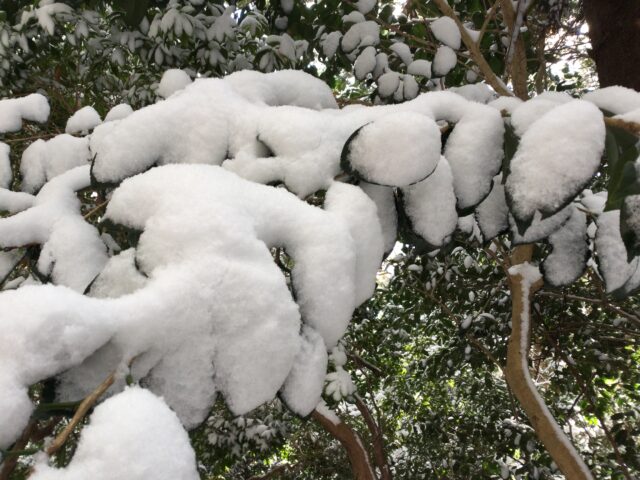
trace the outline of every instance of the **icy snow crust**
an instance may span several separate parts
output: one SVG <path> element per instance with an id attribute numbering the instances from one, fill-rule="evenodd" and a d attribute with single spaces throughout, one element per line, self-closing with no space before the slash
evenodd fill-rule
<path id="1" fill-rule="evenodd" d="M 9 148 L 0 143 L 0 209 L 10 215 L 0 219 L 0 249 L 0 274 L 2 282 L 20 259 L 19 247 L 36 244 L 42 247 L 36 270 L 46 285 L 28 285 L 0 293 L 0 392 L 0 449 L 13 443 L 34 410 L 27 394 L 29 385 L 56 375 L 60 400 L 78 400 L 94 389 L 110 372 L 127 370 L 172 408 L 186 429 L 201 424 L 219 392 L 234 412 L 243 413 L 279 395 L 294 412 L 306 416 L 320 401 L 329 352 L 344 334 L 354 309 L 372 295 L 380 262 L 396 241 L 400 208 L 431 249 L 445 246 L 457 228 L 474 224 L 473 212 L 485 241 L 510 229 L 513 244 L 548 240 L 554 249 L 543 266 L 548 282 L 565 285 L 581 273 L 585 254 L 584 216 L 572 203 L 598 167 L 604 138 L 602 115 L 594 105 L 549 94 L 530 102 L 491 100 L 478 87 L 463 93 L 432 92 L 398 105 L 338 109 L 331 91 L 322 82 L 300 72 L 284 71 L 268 74 L 244 71 L 219 79 L 173 82 L 170 97 L 134 113 L 125 105 L 116 107 L 88 137 L 62 135 L 32 144 L 22 157 L 23 192 L 10 191 Z M 608 290 L 630 289 L 640 282 L 637 259 L 627 262 L 617 211 L 601 214 L 596 194 L 580 199 L 599 210 L 596 249 Z M 366 21 L 354 24 L 342 40 L 344 49 L 364 48 L 360 74 L 379 76 L 379 87 L 395 97 L 417 87 L 413 77 L 386 71 L 387 59 L 365 48 L 378 43 L 378 27 Z M 77 192 L 98 183 L 116 185 L 103 219 L 141 232 L 137 246 L 121 251 L 82 216 Z M 0 123 L 7 132 L 18 129 L 23 119 L 45 122 L 49 107 L 43 97 L 0 101 Z M 79 451 L 91 451 L 98 440 L 110 442 L 99 421 L 81 442 L 77 458 L 64 472 L 38 465 L 36 478 L 81 478 L 92 470 Z M 125 390 L 124 379 L 118 378 L 97 418 L 107 417 L 127 401 L 154 409 L 163 401 L 134 389 Z M 506 180 L 502 173 L 504 126 L 501 110 L 513 113 L 512 123 L 523 135 Z M 271 248 L 283 248 L 293 261 L 290 282 L 273 261 Z M 431 66 L 405 57 L 417 75 L 429 75 Z M 317 191 L 324 200 L 322 209 L 303 200 Z M 443 149 L 440 128 L 446 122 L 451 130 Z M 327 38 L 325 46 L 329 51 L 340 38 Z M 190 478 L 189 468 L 171 478 Z M 606 94 L 593 100 L 610 102 Z"/>

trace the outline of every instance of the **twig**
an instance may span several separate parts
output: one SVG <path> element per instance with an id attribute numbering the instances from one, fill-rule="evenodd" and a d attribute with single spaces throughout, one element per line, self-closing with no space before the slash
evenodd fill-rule
<path id="1" fill-rule="evenodd" d="M 381 475 L 380 480 L 391 480 L 392 476 L 385 453 L 384 439 L 382 432 L 362 398 L 357 394 L 354 395 L 356 406 L 360 412 L 371 434 L 373 445 L 373 455 L 376 465 L 380 471 Z"/>
<path id="2" fill-rule="evenodd" d="M 608 302 L 607 298 L 599 299 L 570 294 L 565 294 L 548 291 L 540 291 L 537 295 L 579 301 L 600 305 L 606 309 L 608 309 L 627 319 L 640 327 L 640 317 Z"/>
<path id="3" fill-rule="evenodd" d="M 378 376 L 381 377 L 385 377 L 384 372 L 380 368 L 373 364 L 356 354 L 351 352 L 347 352 L 347 357 L 354 361 L 358 367 L 362 367 L 366 368 L 370 370 Z"/>
<path id="4" fill-rule="evenodd" d="M 84 215 L 83 218 L 86 220 L 92 216 L 109 203 L 108 199 L 107 201 L 103 202 L 96 206 Z"/>
<path id="5" fill-rule="evenodd" d="M 486 15 L 482 26 L 479 32 L 478 39 L 476 43 L 479 47 L 482 39 L 487 29 L 490 22 L 494 17 L 496 12 L 499 5 L 499 0 L 495 0 L 492 6 Z"/>
<path id="6" fill-rule="evenodd" d="M 3 460 L 2 468 L 0 471 L 0 480 L 9 480 L 11 474 L 17 465 L 19 458 L 18 452 L 24 450 L 36 429 L 37 423 L 35 420 L 31 420 L 18 440 L 17 440 L 8 454 Z"/>
<path id="7" fill-rule="evenodd" d="M 69 423 L 55 439 L 47 449 L 46 453 L 50 456 L 56 453 L 64 444 L 73 430 L 80 422 L 91 408 L 97 401 L 108 389 L 114 382 L 116 371 L 114 371 L 90 394 L 83 400 Z"/>

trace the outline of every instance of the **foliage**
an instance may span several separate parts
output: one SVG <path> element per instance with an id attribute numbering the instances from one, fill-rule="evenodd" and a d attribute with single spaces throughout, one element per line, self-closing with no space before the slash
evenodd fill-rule
<path id="1" fill-rule="evenodd" d="M 402 86 L 416 80 L 420 91 L 473 83 L 483 78 L 470 52 L 458 50 L 456 66 L 443 75 L 414 75 L 392 45 L 401 41 L 410 47 L 413 59 L 431 61 L 441 44 L 430 31 L 430 21 L 441 14 L 434 2 L 407 2 L 399 13 L 391 2 L 380 2 L 364 16 L 380 27 L 379 42 L 327 54 L 326 41 L 332 31 L 343 36 L 354 26 L 342 16 L 359 10 L 355 3 L 330 0 L 311 3 L 241 2 L 234 8 L 218 3 L 195 0 L 187 2 L 161 1 L 52 3 L 6 2 L 0 15 L 8 20 L 0 25 L 1 96 L 18 96 L 37 91 L 46 91 L 53 108 L 48 126 L 27 125 L 22 132 L 2 139 L 12 146 L 14 190 L 20 189 L 19 157 L 33 138 L 49 138 L 62 131 L 67 118 L 82 105 L 93 105 L 102 114 L 123 100 L 137 108 L 154 102 L 158 78 L 167 67 L 182 67 L 192 76 L 215 77 L 251 67 L 265 72 L 292 67 L 314 72 L 345 97 L 397 103 L 412 98 L 419 92 Z M 349 359 L 346 365 L 359 394 L 380 425 L 394 478 L 545 478 L 559 478 L 558 471 L 511 394 L 503 376 L 511 311 L 506 263 L 512 237 L 506 233 L 485 244 L 477 231 L 460 229 L 452 243 L 438 252 L 425 252 L 424 243 L 412 246 L 405 231 L 402 252 L 387 262 L 374 297 L 357 311 L 343 344 Z M 637 297 L 613 300 L 608 295 L 593 261 L 584 275 L 569 287 L 546 287 L 535 297 L 531 365 L 537 385 L 558 420 L 598 478 L 625 478 L 640 471 L 640 410 Z M 276 401 L 245 416 L 236 417 L 218 403 L 205 423 L 191 433 L 203 478 L 246 478 L 283 465 L 282 478 L 346 478 L 351 471 L 341 446 L 310 420 L 297 418 Z M 575 94 L 592 85 L 588 74 L 551 68 L 568 50 L 582 59 L 584 52 L 564 40 L 581 27 L 582 18 L 577 2 L 542 2 L 533 2 L 518 32 L 525 45 L 527 91 L 565 90 Z M 475 0 L 455 3 L 458 18 L 481 37 L 477 43 L 492 72 L 505 82 L 512 77 L 510 52 L 516 45 L 509 37 L 501 9 L 490 9 L 486 2 Z M 636 137 L 608 124 L 605 160 L 589 188 L 609 191 L 608 209 L 620 209 L 624 198 L 639 193 L 633 165 L 638 155 Z M 95 185 L 79 193 L 83 215 L 124 249 L 136 246 L 140 232 L 100 220 L 112 189 Z M 31 245 L 20 251 L 20 263 L 2 282 L 3 289 L 51 279 L 38 277 L 39 246 Z M 374 439 L 350 395 L 325 395 L 326 401 L 372 446 Z M 375 47 L 376 65 L 358 80 L 351 77 L 354 65 L 367 47 Z M 400 81 L 390 95 L 380 95 L 380 75 L 396 72 Z M 636 237 L 623 234 L 630 260 L 638 254 Z M 537 243 L 533 259 L 540 262 L 551 250 L 545 241 Z M 293 263 L 277 252 L 273 256 L 288 276 Z M 73 439 L 56 460 L 64 467 L 74 447 Z M 41 382 L 32 389 L 32 401 L 41 404 Z M 515 153 L 518 140 L 510 129 L 505 137 Z M 323 192 L 306 200 L 322 205 Z M 40 440 L 28 446 L 35 449 L 43 447 Z"/>

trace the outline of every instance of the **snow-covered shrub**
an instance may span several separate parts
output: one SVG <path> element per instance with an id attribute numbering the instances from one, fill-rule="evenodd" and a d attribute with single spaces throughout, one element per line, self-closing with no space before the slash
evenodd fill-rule
<path id="1" fill-rule="evenodd" d="M 164 399 L 187 429 L 202 423 L 219 392 L 235 414 L 243 414 L 278 395 L 297 415 L 308 415 L 321 400 L 330 349 L 335 347 L 347 328 L 354 309 L 373 295 L 378 267 L 398 236 L 432 250 L 445 247 L 465 216 L 487 240 L 509 230 L 514 244 L 548 241 L 553 249 L 541 266 L 550 285 L 566 285 L 581 275 L 589 254 L 595 250 L 608 291 L 626 295 L 640 287 L 639 256 L 621 239 L 618 209 L 603 212 L 606 195 L 586 190 L 599 169 L 607 135 L 600 106 L 624 115 L 639 101 L 637 92 L 605 89 L 587 99 L 566 101 L 552 96 L 543 109 L 529 107 L 539 99 L 511 105 L 511 121 L 502 117 L 504 102 L 481 104 L 451 92 L 431 92 L 399 105 L 338 109 L 330 89 L 320 81 L 302 72 L 284 71 L 266 74 L 244 70 L 220 79 L 200 79 L 167 92 L 168 99 L 103 123 L 78 121 L 71 132 L 94 131 L 85 137 L 62 135 L 27 148 L 21 160 L 22 192 L 0 188 L 0 242 L 1 317 L 0 361 L 0 448 L 13 444 L 27 424 L 34 407 L 27 393 L 30 385 L 55 376 L 59 400 L 82 399 L 113 370 L 119 372 L 108 402 L 96 414 L 102 419 L 139 390 L 126 389 L 126 374 Z M 18 129 L 22 120 L 46 120 L 46 99 L 39 96 L 0 101 L 0 124 L 5 132 Z M 336 371 L 329 375 L 328 393 L 336 397 L 351 395 L 353 386 L 333 353 Z M 103 431 L 97 426 L 87 431 L 77 453 L 83 457 L 69 467 L 87 474 L 85 457 Z M 87 221 L 96 211 L 81 211 L 86 197 L 101 197 L 106 210 L 97 225 Z M 638 211 L 628 200 L 625 231 L 637 231 Z M 286 251 L 289 265 L 274 262 L 273 251 Z M 587 235 L 587 222 L 596 219 L 595 243 Z M 11 184 L 10 169 L 4 168 L 3 186 Z M 49 475 L 43 465 L 35 474 Z M 626 162 L 637 168 L 635 156 Z"/>

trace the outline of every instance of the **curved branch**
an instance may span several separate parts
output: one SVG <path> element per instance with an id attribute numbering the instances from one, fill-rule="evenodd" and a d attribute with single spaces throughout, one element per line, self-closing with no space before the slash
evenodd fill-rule
<path id="1" fill-rule="evenodd" d="M 391 480 L 392 477 L 385 453 L 383 433 L 378 424 L 374 419 L 369 409 L 359 395 L 354 394 L 356 406 L 360 412 L 371 434 L 373 445 L 373 454 L 376 465 L 380 471 L 381 476 L 380 477 L 381 480 Z"/>
<path id="2" fill-rule="evenodd" d="M 530 308 L 532 295 L 542 286 L 542 280 L 537 269 L 529 264 L 533 250 L 531 245 L 518 246 L 514 251 L 512 262 L 514 266 L 510 270 L 512 306 L 512 332 L 509 340 L 507 353 L 506 380 L 525 411 L 537 435 L 559 468 L 568 480 L 589 480 L 593 478 L 588 468 L 558 424 L 555 420 L 535 386 L 531 378 L 528 362 L 530 343 Z"/>
<path id="3" fill-rule="evenodd" d="M 316 421 L 329 433 L 342 444 L 345 449 L 351 465 L 355 480 L 377 480 L 369 460 L 369 456 L 358 434 L 336 416 L 331 416 L 326 412 L 322 412 L 317 408 L 312 412 L 311 417 Z"/>

